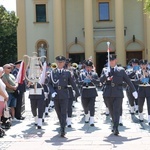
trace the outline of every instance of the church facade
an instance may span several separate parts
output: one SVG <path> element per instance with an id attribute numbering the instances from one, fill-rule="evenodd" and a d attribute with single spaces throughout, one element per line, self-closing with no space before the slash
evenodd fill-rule
<path id="1" fill-rule="evenodd" d="M 143 13 L 143 3 L 136 0 L 16 0 L 17 6 L 17 15 L 19 18 L 19 22 L 17 31 L 18 51 L 18 59 L 22 59 L 25 54 L 32 56 L 32 53 L 36 51 L 40 57 L 46 55 L 46 61 L 51 63 L 55 61 L 55 57 L 59 55 L 63 55 L 68 58 L 72 58 L 72 61 L 78 63 L 92 56 L 93 61 L 96 67 L 96 70 L 100 73 L 101 70 L 106 62 L 107 58 L 107 51 L 109 47 L 111 53 L 117 54 L 118 63 L 125 67 L 131 58 L 146 59 L 150 60 L 150 29 L 149 31 L 150 23 L 150 18 Z M 110 42 L 110 45 L 108 46 L 107 42 Z"/>

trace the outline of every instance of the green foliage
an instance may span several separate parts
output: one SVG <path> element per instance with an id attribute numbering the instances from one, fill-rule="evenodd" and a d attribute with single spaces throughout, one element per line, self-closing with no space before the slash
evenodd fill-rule
<path id="1" fill-rule="evenodd" d="M 150 0 L 137 0 L 139 1 L 143 1 L 144 3 L 144 7 L 143 10 L 144 8 L 144 13 L 149 14 L 150 16 Z"/>
<path id="2" fill-rule="evenodd" d="M 17 32 L 18 18 L 16 16 L 14 11 L 9 12 L 2 6 L 0 6 L 0 66 L 2 66 L 7 63 L 14 62 L 17 60 Z"/>

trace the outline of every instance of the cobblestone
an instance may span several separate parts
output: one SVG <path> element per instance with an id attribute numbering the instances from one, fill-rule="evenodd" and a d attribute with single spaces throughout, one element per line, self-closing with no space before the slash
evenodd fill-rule
<path id="1" fill-rule="evenodd" d="M 95 126 L 90 128 L 89 124 L 84 124 L 84 115 L 81 103 L 79 101 L 75 103 L 75 107 L 73 113 L 72 124 L 72 128 L 66 128 L 67 133 L 65 138 L 61 138 L 58 133 L 59 131 L 59 126 L 57 117 L 55 111 L 51 110 L 48 117 L 45 118 L 45 122 L 43 124 L 42 130 L 38 130 L 34 125 L 34 119 L 32 116 L 30 108 L 30 102 L 28 98 L 28 92 L 27 90 L 25 100 L 25 106 L 26 110 L 24 114 L 26 118 L 22 122 L 12 123 L 12 128 L 6 131 L 6 136 L 0 139 L 0 150 L 25 150 L 29 149 L 44 150 L 92 150 L 90 149 L 97 150 L 101 149 L 106 150 L 121 150 L 119 149 L 126 150 L 138 150 L 136 149 L 150 150 L 150 141 L 149 143 L 150 135 L 150 128 L 147 121 L 147 108 L 144 104 L 144 122 L 140 123 L 138 119 L 138 114 L 130 115 L 128 104 L 126 95 L 123 102 L 123 126 L 119 126 L 120 136 L 114 136 L 111 132 L 111 122 L 110 117 L 106 117 L 104 113 L 105 111 L 105 106 L 103 102 L 102 93 L 103 92 L 99 91 L 99 95 L 96 99 L 96 103 L 95 107 L 96 111 L 95 118 Z"/>

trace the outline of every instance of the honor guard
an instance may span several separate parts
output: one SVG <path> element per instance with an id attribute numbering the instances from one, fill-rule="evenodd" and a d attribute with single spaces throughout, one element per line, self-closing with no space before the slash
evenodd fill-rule
<path id="1" fill-rule="evenodd" d="M 69 95 L 70 95 L 69 98 L 68 104 L 67 119 L 67 127 L 71 127 L 72 112 L 73 111 L 72 107 L 73 109 L 73 101 L 75 101 L 75 91 L 74 93 L 73 89 L 71 85 L 68 85 Z M 69 59 L 66 59 L 65 69 L 66 68 L 69 72 L 70 70 L 71 76 L 75 82 L 74 72 L 73 71 L 73 67 L 71 65 L 71 58 L 67 58 Z"/>
<path id="2" fill-rule="evenodd" d="M 28 82 L 29 92 L 29 97 L 31 105 L 31 111 L 34 117 L 35 120 L 35 124 L 39 130 L 40 129 L 42 128 L 42 121 L 44 110 L 44 101 L 45 97 L 44 94 L 44 90 L 41 84 L 37 83 L 34 84 L 30 82 Z"/>
<path id="3" fill-rule="evenodd" d="M 88 123 L 90 120 L 90 126 L 94 126 L 94 122 L 95 106 L 95 100 L 96 96 L 98 96 L 96 88 L 96 84 L 100 83 L 99 82 L 99 79 L 97 73 L 93 71 L 92 72 L 93 67 L 93 63 L 91 61 L 87 60 L 85 64 L 85 70 L 80 73 L 80 77 L 79 81 L 80 79 L 81 89 L 81 97 L 82 105 L 84 110 L 85 116 L 85 123 Z"/>
<path id="4" fill-rule="evenodd" d="M 21 111 L 23 102 L 24 92 L 26 91 L 26 87 L 25 80 L 23 80 L 23 83 L 19 83 L 18 86 L 17 90 L 18 92 L 17 96 L 15 97 L 17 98 L 15 112 L 15 118 L 19 120 L 24 120 L 25 116 L 24 118 L 21 113 L 23 113 Z M 16 79 L 20 68 L 20 66 L 22 61 L 20 60 L 14 63 L 15 67 L 15 68 L 12 72 L 12 73 L 15 77 Z"/>
<path id="5" fill-rule="evenodd" d="M 129 77 L 134 85 L 134 86 L 136 89 L 137 91 L 138 89 L 138 85 L 136 83 L 136 72 L 140 69 L 139 64 L 139 60 L 135 58 L 134 57 L 131 61 L 130 59 L 130 68 L 129 66 L 127 70 L 126 68 L 126 72 Z M 138 100 L 134 98 L 131 91 L 129 86 L 127 86 L 126 93 L 127 91 L 127 95 L 129 102 L 130 106 L 130 110 L 131 114 L 134 114 L 134 112 L 138 113 Z"/>
<path id="6" fill-rule="evenodd" d="M 139 118 L 140 122 L 143 122 L 143 108 L 145 100 L 146 98 L 147 102 L 148 116 L 148 123 L 150 126 L 150 72 L 147 67 L 148 63 L 147 60 L 140 60 L 140 69 L 138 73 L 137 72 L 138 84 L 139 82 L 138 87 L 139 85 L 138 92 L 138 96 L 139 112 Z"/>
<path id="7" fill-rule="evenodd" d="M 112 131 L 115 134 L 113 135 L 118 135 L 119 133 L 118 129 L 120 113 L 121 112 L 123 97 L 124 97 L 123 92 L 123 82 L 125 82 L 129 85 L 133 95 L 136 99 L 138 96 L 138 95 L 134 86 L 130 80 L 130 79 L 125 72 L 124 68 L 119 66 L 117 66 L 117 61 L 116 56 L 115 54 L 111 54 L 110 53 L 109 58 L 110 63 L 109 61 L 110 66 L 103 68 L 102 75 L 101 73 L 100 79 L 100 83 L 105 83 L 103 94 L 103 98 L 104 97 L 109 109 L 111 117 L 112 117 L 113 128 Z"/>
<path id="8" fill-rule="evenodd" d="M 61 137 L 64 137 L 65 135 L 65 131 L 66 121 L 68 105 L 68 101 L 70 97 L 68 87 L 68 85 L 71 85 L 73 89 L 74 90 L 75 90 L 77 97 L 80 95 L 75 83 L 71 75 L 70 71 L 69 71 L 65 69 L 64 68 L 65 63 L 66 59 L 64 56 L 57 56 L 56 58 L 57 66 L 59 66 L 50 73 L 49 82 L 49 87 L 52 94 L 51 95 L 54 100 L 54 104 L 55 108 L 60 124 L 61 129 L 60 132 Z"/>

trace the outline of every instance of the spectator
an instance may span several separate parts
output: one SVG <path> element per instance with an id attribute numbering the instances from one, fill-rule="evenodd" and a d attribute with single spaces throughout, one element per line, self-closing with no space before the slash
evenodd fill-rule
<path id="1" fill-rule="evenodd" d="M 4 72 L 2 67 L 0 67 L 0 121 L 3 114 L 3 112 L 5 105 L 5 101 L 8 101 L 8 95 L 6 90 L 6 86 L 1 79 L 2 76 Z M 4 134 L 4 131 L 0 126 L 0 136 L 1 138 Z"/>
<path id="2" fill-rule="evenodd" d="M 2 78 L 2 79 L 6 86 L 6 91 L 7 91 L 9 96 L 8 101 L 8 107 L 12 108 L 11 109 L 11 113 L 12 121 L 19 121 L 13 116 L 15 115 L 16 99 L 14 95 L 18 86 L 19 85 L 15 82 L 15 78 L 11 73 L 11 65 L 9 64 L 5 64 L 3 67 L 5 73 L 4 74 Z"/>

